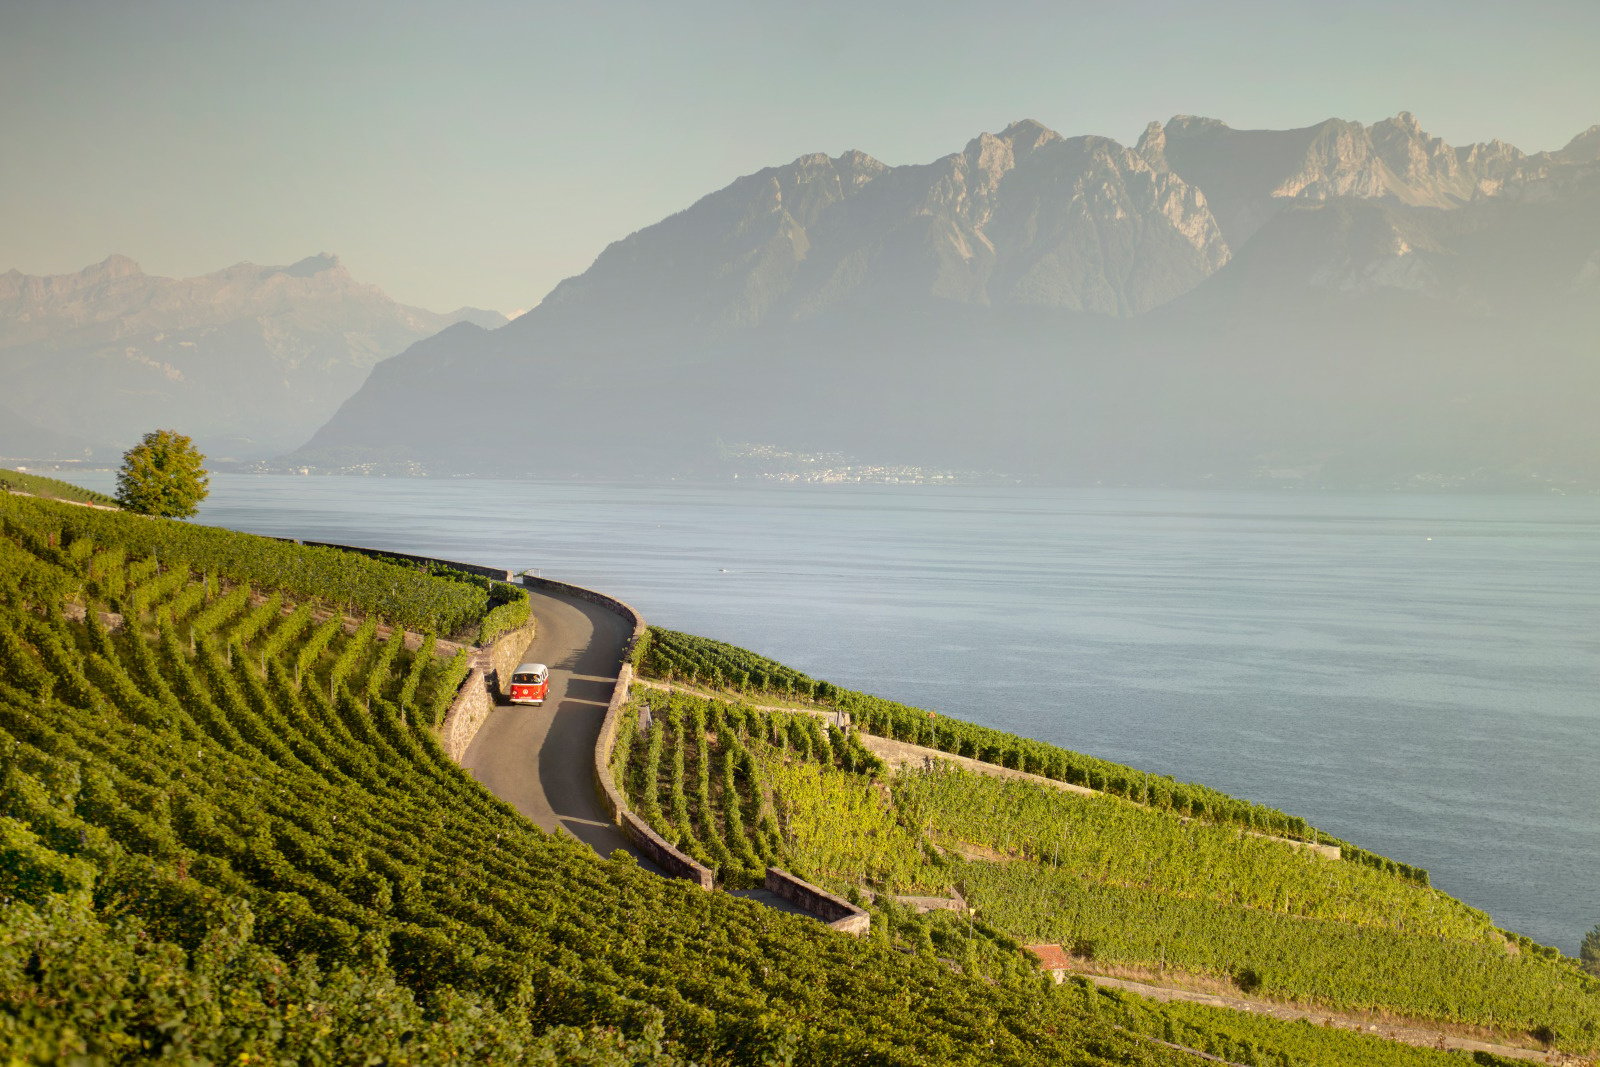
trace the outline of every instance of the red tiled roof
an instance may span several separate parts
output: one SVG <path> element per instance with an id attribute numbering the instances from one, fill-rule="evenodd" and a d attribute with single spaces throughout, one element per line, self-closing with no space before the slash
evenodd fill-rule
<path id="1" fill-rule="evenodd" d="M 1058 944 L 1036 944 L 1023 946 L 1025 950 L 1035 955 L 1040 960 L 1040 968 L 1044 970 L 1062 970 L 1071 968 L 1071 956 Z"/>

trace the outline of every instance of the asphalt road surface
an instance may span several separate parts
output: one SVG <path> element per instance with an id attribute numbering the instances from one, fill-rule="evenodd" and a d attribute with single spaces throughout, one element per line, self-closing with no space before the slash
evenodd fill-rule
<path id="1" fill-rule="evenodd" d="M 615 685 L 631 626 L 616 614 L 584 600 L 528 590 L 538 633 L 518 662 L 544 662 L 550 669 L 550 686 L 545 704 L 539 707 L 501 704 L 491 713 L 468 749 L 461 765 L 484 786 L 544 830 L 568 832 L 605 857 L 620 848 L 631 854 L 642 868 L 660 875 L 664 872 L 636 849 L 610 820 L 598 798 L 593 777 L 593 760 L 600 727 Z M 762 888 L 734 893 L 788 913 L 804 914 L 799 908 Z"/>
<path id="2" fill-rule="evenodd" d="M 606 857 L 618 847 L 638 855 L 609 819 L 596 794 L 593 776 L 593 755 L 604 713 L 611 697 L 631 628 L 618 615 L 585 601 L 529 589 L 538 634 L 521 658 L 521 662 L 543 662 L 551 668 L 548 700 L 541 707 L 501 704 L 490 714 L 466 753 L 462 765 L 484 786 L 540 827 L 552 832 L 565 830 Z"/>

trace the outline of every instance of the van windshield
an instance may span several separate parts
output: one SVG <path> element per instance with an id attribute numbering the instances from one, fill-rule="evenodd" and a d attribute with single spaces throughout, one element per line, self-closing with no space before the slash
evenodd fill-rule
<path id="1" fill-rule="evenodd" d="M 519 673 L 513 675 L 513 682 L 521 684 L 537 684 L 540 679 L 538 675 L 530 673 Z"/>

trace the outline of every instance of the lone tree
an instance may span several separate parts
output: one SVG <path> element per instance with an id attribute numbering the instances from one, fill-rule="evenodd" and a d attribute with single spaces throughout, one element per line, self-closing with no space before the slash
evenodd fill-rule
<path id="1" fill-rule="evenodd" d="M 192 517 L 208 493 L 209 478 L 202 464 L 205 458 L 194 446 L 190 438 L 171 430 L 162 429 L 145 434 L 140 443 L 125 452 L 118 476 L 117 501 L 124 509 L 142 514 L 174 518 Z"/>
<path id="2" fill-rule="evenodd" d="M 1582 967 L 1597 977 L 1600 977 L 1600 923 L 1583 938 L 1580 950 L 1580 959 Z"/>

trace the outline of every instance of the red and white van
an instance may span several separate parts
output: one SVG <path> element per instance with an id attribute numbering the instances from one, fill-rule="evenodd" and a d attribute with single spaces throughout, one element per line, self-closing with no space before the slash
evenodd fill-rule
<path id="1" fill-rule="evenodd" d="M 549 671 L 545 664 L 537 663 L 525 663 L 518 666 L 513 673 L 509 689 L 509 702 L 515 704 L 542 705 L 547 697 L 549 684 Z"/>

